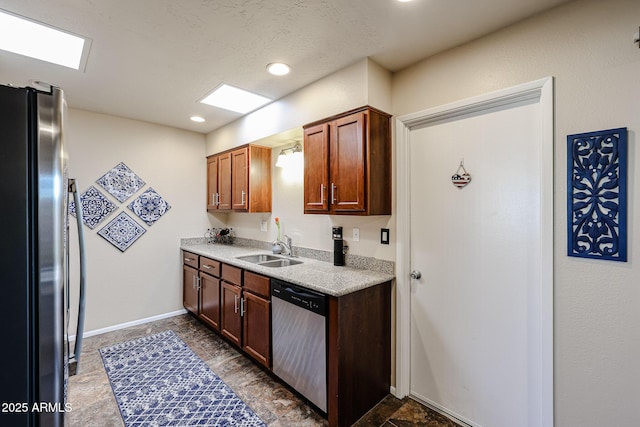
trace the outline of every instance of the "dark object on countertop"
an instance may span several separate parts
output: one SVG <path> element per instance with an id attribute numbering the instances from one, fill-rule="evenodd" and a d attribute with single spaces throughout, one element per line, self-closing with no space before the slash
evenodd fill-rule
<path id="1" fill-rule="evenodd" d="M 207 230 L 205 234 L 205 238 L 207 238 L 207 243 L 210 244 L 216 243 L 229 244 L 234 244 L 235 234 L 232 228 L 212 228 Z"/>
<path id="2" fill-rule="evenodd" d="M 332 229 L 332 237 L 334 241 L 334 266 L 345 266 L 345 251 L 344 244 L 342 227 L 338 226 L 334 226 Z"/>

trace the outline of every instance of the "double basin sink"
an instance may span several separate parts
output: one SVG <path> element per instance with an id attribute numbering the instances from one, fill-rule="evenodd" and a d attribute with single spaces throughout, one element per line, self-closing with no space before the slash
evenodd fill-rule
<path id="1" fill-rule="evenodd" d="M 303 263 L 300 261 L 284 257 L 266 254 L 257 254 L 253 255 L 240 256 L 237 259 L 256 264 L 266 267 L 282 267 L 294 265 Z"/>

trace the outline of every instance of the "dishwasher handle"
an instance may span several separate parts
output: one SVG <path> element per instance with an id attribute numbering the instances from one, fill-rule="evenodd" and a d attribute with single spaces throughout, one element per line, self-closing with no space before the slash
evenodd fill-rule
<path id="1" fill-rule="evenodd" d="M 317 294 L 313 294 L 306 291 L 303 291 L 299 289 L 301 288 L 295 289 L 290 286 L 286 286 L 283 290 L 284 292 L 295 295 L 302 298 L 314 298 L 318 295 Z"/>

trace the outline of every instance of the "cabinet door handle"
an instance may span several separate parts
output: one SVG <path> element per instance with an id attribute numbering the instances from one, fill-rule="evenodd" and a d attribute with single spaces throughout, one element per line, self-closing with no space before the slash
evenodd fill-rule
<path id="1" fill-rule="evenodd" d="M 246 313 L 246 309 L 244 305 L 245 299 L 243 298 L 241 299 L 240 300 L 240 316 L 242 317 Z"/>
<path id="2" fill-rule="evenodd" d="M 197 277 L 197 290 L 200 291 L 201 287 L 201 277 Z"/>
<path id="3" fill-rule="evenodd" d="M 193 276 L 192 284 L 192 288 L 195 289 L 196 289 L 196 276 Z"/>
<path id="4" fill-rule="evenodd" d="M 244 190 L 241 193 L 241 205 L 245 206 L 245 198 L 246 194 Z"/>
<path id="5" fill-rule="evenodd" d="M 331 183 L 331 204 L 335 204 L 336 202 L 335 194 L 337 190 L 337 186 L 333 183 Z"/>
<path id="6" fill-rule="evenodd" d="M 216 203 L 215 199 L 216 201 L 215 193 L 212 193 L 212 199 L 211 204 L 213 205 L 217 204 Z"/>
<path id="7" fill-rule="evenodd" d="M 219 193 L 215 193 L 216 198 L 215 205 L 218 206 L 220 205 L 220 195 Z"/>
<path id="8" fill-rule="evenodd" d="M 238 296 L 236 295 L 234 295 L 234 313 L 237 313 L 238 311 Z"/>
<path id="9" fill-rule="evenodd" d="M 324 204 L 325 200 L 325 196 L 324 191 L 325 193 L 325 188 L 326 188 L 324 184 L 321 184 L 321 204 Z"/>

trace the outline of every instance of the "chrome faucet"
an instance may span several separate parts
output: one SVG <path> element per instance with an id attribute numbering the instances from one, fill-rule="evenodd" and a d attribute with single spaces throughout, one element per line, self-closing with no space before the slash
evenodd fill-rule
<path id="1" fill-rule="evenodd" d="M 273 242 L 273 246 L 277 245 L 281 246 L 284 250 L 284 255 L 292 257 L 294 257 L 293 252 L 292 240 L 290 236 L 285 235 L 286 243 L 280 240 L 277 240 Z"/>

